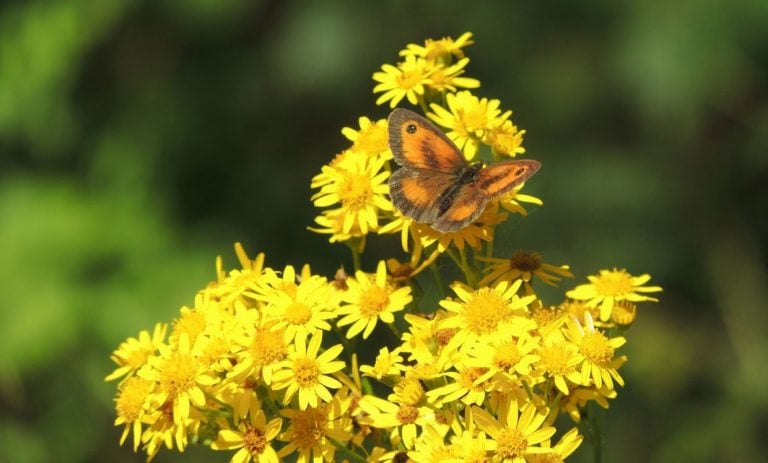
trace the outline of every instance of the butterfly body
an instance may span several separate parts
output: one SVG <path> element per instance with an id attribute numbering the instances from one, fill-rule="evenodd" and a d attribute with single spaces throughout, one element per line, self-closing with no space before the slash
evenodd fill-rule
<path id="1" fill-rule="evenodd" d="M 486 167 L 479 163 L 470 165 L 455 144 L 441 131 L 425 118 L 411 111 L 400 108 L 393 111 L 389 117 L 389 142 L 395 161 L 401 168 L 393 172 L 389 182 L 391 200 L 402 213 L 418 222 L 430 224 L 434 229 L 443 232 L 454 232 L 469 225 L 482 214 L 488 201 L 499 197 L 526 180 L 540 168 L 540 162 L 532 160 L 512 160 L 494 163 Z"/>

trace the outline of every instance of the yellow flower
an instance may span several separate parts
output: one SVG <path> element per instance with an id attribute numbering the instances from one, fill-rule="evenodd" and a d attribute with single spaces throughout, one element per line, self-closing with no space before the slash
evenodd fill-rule
<path id="1" fill-rule="evenodd" d="M 454 315 L 447 318 L 441 322 L 440 329 L 457 328 L 458 332 L 455 336 L 460 340 L 458 344 L 464 344 L 468 341 L 492 339 L 506 333 L 513 333 L 518 336 L 522 336 L 528 331 L 535 328 L 535 323 L 527 317 L 527 306 L 537 297 L 533 296 L 518 297 L 517 292 L 523 282 L 519 280 L 511 284 L 505 281 L 500 282 L 493 287 L 484 287 L 474 290 L 459 282 L 453 284 L 452 288 L 461 301 L 446 299 L 440 301 L 440 305 Z"/>
<path id="2" fill-rule="evenodd" d="M 430 74 L 430 79 L 431 83 L 427 85 L 431 89 L 443 93 L 447 91 L 456 93 L 457 87 L 468 88 L 478 88 L 480 84 L 479 80 L 473 78 L 463 77 L 464 69 L 469 62 L 469 58 L 464 58 L 449 66 L 444 66 L 440 65 L 435 67 Z"/>
<path id="3" fill-rule="evenodd" d="M 342 128 L 342 134 L 353 143 L 351 150 L 363 152 L 370 156 L 379 156 L 386 160 L 392 159 L 392 154 L 389 145 L 387 123 L 386 119 L 381 119 L 374 122 L 367 117 L 363 116 L 358 121 L 360 129 L 358 130 L 348 127 Z"/>
<path id="4" fill-rule="evenodd" d="M 427 396 L 432 404 L 439 407 L 457 400 L 461 400 L 464 404 L 469 405 L 474 404 L 479 405 L 483 403 L 486 397 L 486 392 L 490 391 L 492 387 L 491 379 L 495 376 L 496 371 L 485 366 L 471 366 L 466 362 L 461 362 L 456 367 L 457 371 L 444 372 L 443 376 L 450 378 L 449 383 L 444 386 L 438 387 L 427 392 Z"/>
<path id="5" fill-rule="evenodd" d="M 145 365 L 149 357 L 155 354 L 163 343 L 167 329 L 167 324 L 157 323 L 151 336 L 147 330 L 143 330 L 139 333 L 138 338 L 129 338 L 118 347 L 113 353 L 111 358 L 119 367 L 106 377 L 104 381 L 110 381 L 129 374 L 131 375 L 144 365 Z"/>
<path id="6" fill-rule="evenodd" d="M 473 44 L 471 32 L 465 32 L 459 38 L 455 40 L 449 37 L 445 37 L 437 40 L 431 39 L 426 39 L 423 46 L 415 44 L 408 44 L 404 50 L 400 51 L 400 56 L 414 56 L 424 58 L 431 61 L 435 61 L 443 59 L 448 59 L 452 57 L 463 58 L 464 54 L 462 48 Z"/>
<path id="7" fill-rule="evenodd" d="M 265 253 L 259 253 L 255 259 L 251 260 L 242 246 L 239 242 L 234 245 L 236 254 L 243 269 L 235 269 L 226 274 L 222 268 L 222 261 L 220 256 L 216 258 L 217 281 L 211 284 L 206 288 L 200 291 L 200 295 L 206 300 L 213 300 L 217 301 L 221 307 L 230 310 L 236 301 L 246 302 L 241 297 L 243 292 L 248 290 L 251 285 L 256 283 L 262 275 L 264 269 Z"/>
<path id="8" fill-rule="evenodd" d="M 343 217 L 342 233 L 349 233 L 356 226 L 363 235 L 378 228 L 379 211 L 387 211 L 392 210 L 393 206 L 385 196 L 389 191 L 386 181 L 390 174 L 384 168 L 385 160 L 381 158 L 371 158 L 361 152 L 351 152 L 344 161 L 331 166 L 325 166 L 322 173 L 332 181 L 322 185 L 319 191 L 312 196 L 315 207 L 327 207 L 339 204 L 339 208 L 333 211 Z"/>
<path id="9" fill-rule="evenodd" d="M 211 448 L 215 450 L 224 450 L 239 449 L 231 458 L 230 463 L 247 463 L 253 460 L 259 463 L 275 463 L 279 461 L 276 451 L 272 447 L 271 442 L 276 438 L 281 429 L 282 418 L 271 419 L 268 423 L 264 411 L 258 408 L 260 404 L 256 401 L 256 406 L 250 410 L 250 420 L 239 423 L 237 430 L 227 429 L 220 430 L 216 441 L 211 444 Z"/>
<path id="10" fill-rule="evenodd" d="M 487 438 L 486 433 L 482 432 L 476 433 L 475 431 L 463 430 L 461 434 L 451 437 L 451 449 L 454 457 L 453 461 L 470 462 L 485 462 L 490 460 L 490 456 L 496 454 L 495 450 L 497 446 L 495 442 Z"/>
<path id="11" fill-rule="evenodd" d="M 347 303 L 338 309 L 338 313 L 344 316 L 336 323 L 340 327 L 352 324 L 345 337 L 351 338 L 361 333 L 364 339 L 368 338 L 379 320 L 386 324 L 394 323 L 394 313 L 403 310 L 412 300 L 410 287 L 406 286 L 398 288 L 387 281 L 386 265 L 384 261 L 379 261 L 375 275 L 368 275 L 360 271 L 356 272 L 355 277 L 346 279 L 348 290 L 342 295 L 343 301 Z"/>
<path id="12" fill-rule="evenodd" d="M 400 63 L 396 67 L 388 64 L 382 65 L 382 71 L 373 73 L 373 80 L 379 83 L 373 88 L 373 93 L 384 92 L 376 101 L 377 106 L 389 102 L 391 108 L 395 108 L 404 97 L 413 105 L 418 105 L 420 99 L 424 94 L 426 85 L 431 83 L 429 76 L 433 66 L 423 59 L 417 59 L 414 55 L 405 56 L 405 61 Z"/>
<path id="13" fill-rule="evenodd" d="M 651 279 L 651 275 L 645 274 L 635 277 L 624 270 L 618 270 L 614 268 L 612 271 L 606 270 L 601 270 L 599 276 L 588 276 L 590 283 L 581 285 L 566 293 L 569 298 L 580 300 L 586 300 L 589 307 L 600 307 L 600 321 L 606 321 L 610 320 L 613 307 L 615 302 L 627 300 L 631 302 L 648 301 L 658 301 L 658 299 L 641 294 L 663 291 L 660 286 L 642 286 Z"/>
<path id="14" fill-rule="evenodd" d="M 430 426 L 426 426 L 423 431 L 418 437 L 413 450 L 410 450 L 407 455 L 414 463 L 436 463 L 444 461 L 457 461 L 456 448 L 445 443 L 445 435 L 435 427 Z"/>
<path id="15" fill-rule="evenodd" d="M 579 352 L 584 358 L 581 368 L 581 384 L 589 385 L 591 380 L 598 389 L 604 385 L 609 389 L 614 389 L 613 380 L 623 386 L 624 382 L 617 370 L 625 361 L 625 357 L 615 357 L 615 350 L 625 344 L 626 339 L 620 336 L 609 338 L 593 326 L 591 317 L 587 316 L 587 323 L 583 325 L 572 318 L 567 320 L 567 326 L 566 335 L 571 342 L 578 346 Z"/>
<path id="16" fill-rule="evenodd" d="M 545 420 L 548 414 L 546 410 L 539 410 L 533 404 L 527 403 L 520 407 L 515 399 L 503 405 L 499 411 L 497 419 L 485 410 L 477 407 L 472 407 L 472 413 L 473 421 L 495 441 L 495 453 L 501 462 L 525 463 L 530 456 L 544 451 L 540 445 L 552 436 L 557 430 L 553 427 L 545 425 Z"/>
<path id="17" fill-rule="evenodd" d="M 463 91 L 456 93 L 450 93 L 446 95 L 447 110 L 438 104 L 432 104 L 431 108 L 434 112 L 427 115 L 439 125 L 450 129 L 447 135 L 465 155 L 468 160 L 472 160 L 476 154 L 480 143 L 488 131 L 500 126 L 507 120 L 512 112 L 508 111 L 503 114 L 499 108 L 501 102 L 496 99 L 479 98 L 468 91 Z"/>
<path id="18" fill-rule="evenodd" d="M 551 447 L 548 441 L 542 442 L 542 449 L 547 453 L 542 453 L 530 455 L 527 460 L 528 463 L 561 463 L 575 451 L 579 447 L 583 440 L 583 436 L 578 433 L 578 428 L 573 428 L 563 435 L 555 446 Z"/>
<path id="19" fill-rule="evenodd" d="M 304 337 L 320 330 L 330 331 L 331 327 L 327 320 L 335 318 L 335 301 L 330 287 L 326 279 L 317 275 L 306 274 L 296 283 L 295 270 L 289 264 L 283 273 L 286 280 L 279 279 L 273 272 L 265 277 L 261 284 L 254 288 L 254 298 L 266 304 L 262 309 L 266 320 L 273 320 L 272 329 L 284 329 L 286 343 L 290 343 L 295 337 Z M 286 291 L 283 285 L 286 281 L 290 290 Z"/>
<path id="20" fill-rule="evenodd" d="M 542 255 L 536 252 L 517 251 L 511 257 L 506 259 L 480 256 L 475 259 L 490 263 L 491 265 L 484 268 L 484 272 L 488 273 L 479 283 L 481 286 L 491 282 L 496 282 L 504 280 L 509 281 L 521 279 L 528 284 L 534 276 L 538 277 L 543 282 L 552 286 L 556 286 L 556 282 L 560 281 L 562 277 L 573 277 L 568 265 L 555 266 L 550 264 L 542 263 Z"/>
<path id="21" fill-rule="evenodd" d="M 557 331 L 550 331 L 548 336 L 545 336 L 537 352 L 539 359 L 535 367 L 541 370 L 545 375 L 553 380 L 556 388 L 565 395 L 569 394 L 569 384 L 582 385 L 582 376 L 579 367 L 584 362 L 584 357 L 580 354 L 576 345 L 564 339 L 559 330 Z"/>
<path id="22" fill-rule="evenodd" d="M 483 142 L 491 147 L 495 159 L 506 156 L 509 157 L 516 157 L 516 155 L 524 153 L 525 149 L 522 145 L 523 137 L 526 132 L 525 130 L 521 130 L 508 119 L 504 123 L 485 132 Z"/>
<path id="23" fill-rule="evenodd" d="M 364 375 L 372 377 L 380 380 L 386 376 L 399 375 L 405 368 L 402 363 L 402 359 L 397 349 L 391 353 L 387 347 L 382 347 L 379 351 L 373 366 L 367 365 L 362 365 L 360 368 L 360 372 Z"/>
<path id="24" fill-rule="evenodd" d="M 344 350 L 340 344 L 331 347 L 318 355 L 322 341 L 322 331 L 318 331 L 312 336 L 308 345 L 304 336 L 296 338 L 294 351 L 289 354 L 288 358 L 278 365 L 272 377 L 273 381 L 272 388 L 276 390 L 286 389 L 282 403 L 287 405 L 298 391 L 299 408 L 304 411 L 308 406 L 317 407 L 320 400 L 324 402 L 329 402 L 333 399 L 328 388 L 336 389 L 342 387 L 341 383 L 330 375 L 344 368 L 345 361 L 333 360 Z"/>
<path id="25" fill-rule="evenodd" d="M 120 439 L 120 446 L 124 443 L 131 431 L 133 431 L 134 441 L 134 451 L 136 451 L 139 445 L 142 432 L 142 420 L 145 414 L 147 402 L 147 398 L 151 392 L 154 386 L 154 382 L 135 376 L 128 378 L 119 385 L 117 397 L 115 399 L 115 408 L 117 413 L 117 417 L 114 423 L 115 426 L 126 425 Z"/>
<path id="26" fill-rule="evenodd" d="M 347 392 L 343 389 L 334 396 L 332 402 L 303 410 L 291 409 L 284 409 L 280 411 L 281 415 L 289 419 L 289 428 L 279 436 L 279 440 L 288 442 L 278 453 L 279 458 L 283 458 L 295 452 L 299 454 L 296 459 L 297 463 L 319 463 L 325 461 L 335 461 L 334 457 L 335 451 L 334 441 L 343 444 L 351 439 L 352 421 L 349 414 L 350 402 Z"/>
<path id="27" fill-rule="evenodd" d="M 428 424 L 437 425 L 435 411 L 426 406 L 416 406 L 383 399 L 370 395 L 366 395 L 360 400 L 359 405 L 364 414 L 358 419 L 359 423 L 377 428 L 390 429 L 393 435 L 402 440 L 402 445 L 407 449 L 413 448 L 418 433 L 418 429 Z"/>
<path id="28" fill-rule="evenodd" d="M 149 399 L 156 404 L 163 404 L 167 401 L 172 402 L 173 419 L 175 424 L 184 423 L 190 416 L 190 406 L 203 407 L 206 401 L 204 387 L 214 385 L 217 379 L 209 374 L 209 366 L 200 361 L 199 356 L 198 345 L 192 346 L 187 335 L 183 333 L 179 338 L 178 344 L 174 349 L 170 346 L 161 346 L 159 356 L 149 358 L 146 368 L 141 369 L 138 374 L 145 379 L 156 382 L 156 387 Z"/>
<path id="29" fill-rule="evenodd" d="M 499 202 L 503 208 L 511 212 L 521 214 L 519 215 L 527 216 L 527 210 L 519 203 L 525 203 L 534 204 L 539 206 L 543 205 L 543 201 L 536 197 L 529 195 L 519 193 L 522 188 L 524 187 L 525 183 L 521 183 L 513 188 L 512 190 L 501 198 Z"/>

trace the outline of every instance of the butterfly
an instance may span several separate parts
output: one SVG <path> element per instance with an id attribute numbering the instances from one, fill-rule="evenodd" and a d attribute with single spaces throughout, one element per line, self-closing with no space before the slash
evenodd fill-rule
<path id="1" fill-rule="evenodd" d="M 537 160 L 511 160 L 493 163 L 485 167 L 482 163 L 470 164 L 452 141 L 432 123 L 423 117 L 407 109 L 397 108 L 388 117 L 389 144 L 396 163 L 402 167 L 392 173 L 389 180 L 390 196 L 393 203 L 404 215 L 413 219 L 417 222 L 429 224 L 434 229 L 441 232 L 455 232 L 471 224 L 481 215 L 489 201 L 498 198 L 536 173 L 541 165 Z"/>

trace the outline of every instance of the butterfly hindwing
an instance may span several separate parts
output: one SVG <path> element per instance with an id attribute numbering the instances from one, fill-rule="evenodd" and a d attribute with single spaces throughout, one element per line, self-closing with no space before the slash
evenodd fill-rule
<path id="1" fill-rule="evenodd" d="M 423 117 L 411 111 L 399 107 L 391 113 L 388 119 L 389 143 L 395 160 L 399 165 L 419 169 L 427 169 L 447 173 L 454 173 L 467 167 L 467 162 L 460 151 L 450 139 L 433 124 Z"/>
<path id="2" fill-rule="evenodd" d="M 447 208 L 431 225 L 434 229 L 443 232 L 455 232 L 467 226 L 476 220 L 483 212 L 488 201 L 484 194 L 478 190 L 474 184 L 467 184 L 459 187 L 455 194 L 450 198 L 450 204 Z"/>
<path id="3" fill-rule="evenodd" d="M 474 183 L 478 190 L 488 199 L 494 199 L 506 193 L 516 186 L 522 183 L 535 173 L 537 172 L 541 165 L 538 161 L 532 160 L 510 160 L 492 164 L 480 170 Z"/>
<path id="4" fill-rule="evenodd" d="M 430 223 L 437 219 L 439 214 L 438 199 L 445 190 L 454 184 L 456 178 L 451 174 L 403 167 L 394 172 L 389 179 L 390 195 L 392 202 L 404 215 L 412 218 L 418 222 Z"/>

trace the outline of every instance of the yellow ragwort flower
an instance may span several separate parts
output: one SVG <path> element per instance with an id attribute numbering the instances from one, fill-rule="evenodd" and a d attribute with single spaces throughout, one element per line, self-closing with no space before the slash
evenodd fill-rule
<path id="1" fill-rule="evenodd" d="M 547 410 L 541 410 L 531 403 L 524 403 L 521 408 L 516 400 L 512 400 L 499 409 L 498 417 L 492 416 L 489 412 L 476 406 L 472 408 L 472 418 L 475 423 L 492 438 L 495 444 L 494 449 L 500 463 L 525 463 L 530 456 L 548 451 L 540 447 L 542 443 L 548 440 L 557 430 L 553 427 L 546 425 Z"/>
<path id="2" fill-rule="evenodd" d="M 392 211 L 393 205 L 385 196 L 390 191 L 386 181 L 390 173 L 384 169 L 385 162 L 384 158 L 371 158 L 364 153 L 355 151 L 347 154 L 346 161 L 323 167 L 323 174 L 332 180 L 321 186 L 319 191 L 311 197 L 316 207 L 340 206 L 333 211 L 343 217 L 342 228 L 342 233 L 349 233 L 356 226 L 363 235 L 378 228 L 379 211 Z"/>
<path id="3" fill-rule="evenodd" d="M 400 56 L 414 56 L 426 59 L 432 61 L 444 60 L 454 57 L 459 59 L 464 57 L 463 48 L 474 43 L 472 40 L 473 33 L 469 32 L 465 32 L 456 40 L 450 37 L 445 37 L 441 39 L 426 39 L 423 46 L 415 44 L 408 44 L 405 49 L 400 51 Z"/>
<path id="4" fill-rule="evenodd" d="M 122 343 L 113 353 L 111 359 L 119 366 L 115 370 L 106 377 L 104 381 L 110 381 L 126 375 L 131 375 L 136 372 L 140 368 L 145 365 L 150 356 L 155 355 L 160 347 L 163 343 L 167 329 L 167 324 L 157 323 L 151 336 L 147 330 L 143 330 L 139 333 L 138 338 L 131 337 Z"/>
<path id="5" fill-rule="evenodd" d="M 230 429 L 220 429 L 217 440 L 210 445 L 213 450 L 228 450 L 239 449 L 231 458 L 230 463 L 248 463 L 252 461 L 259 463 L 278 463 L 279 459 L 276 452 L 272 446 L 272 442 L 280 432 L 282 424 L 282 418 L 275 418 L 267 422 L 266 413 L 260 408 L 261 404 L 257 400 L 252 403 L 249 413 L 249 420 L 240 422 L 236 430 Z"/>
<path id="6" fill-rule="evenodd" d="M 592 307 L 600 307 L 600 321 L 609 321 L 615 302 L 627 300 L 631 302 L 648 301 L 658 301 L 658 299 L 642 294 L 663 291 L 660 286 L 642 286 L 652 278 L 647 274 L 634 277 L 625 270 L 615 269 L 611 270 L 601 270 L 598 276 L 588 276 L 590 283 L 581 285 L 566 293 L 569 298 L 580 300 L 586 300 L 588 305 Z"/>
<path id="7" fill-rule="evenodd" d="M 538 277 L 544 283 L 553 286 L 564 277 L 573 277 L 568 265 L 556 266 L 542 262 L 542 256 L 537 252 L 521 251 L 515 252 L 510 258 L 499 258 L 478 256 L 477 260 L 492 264 L 485 267 L 483 271 L 489 273 L 478 283 L 482 285 L 503 280 L 510 281 L 520 279 L 529 284 L 534 276 Z"/>
<path id="8" fill-rule="evenodd" d="M 524 135 L 527 130 L 519 130 L 518 127 L 509 120 L 505 120 L 504 123 L 485 132 L 483 142 L 491 147 L 494 159 L 499 159 L 505 157 L 514 157 L 525 152 L 525 148 L 522 145 Z"/>
<path id="9" fill-rule="evenodd" d="M 433 112 L 427 115 L 439 125 L 449 129 L 446 135 L 461 149 L 468 160 L 474 159 L 480 144 L 488 131 L 500 126 L 509 118 L 511 111 L 502 113 L 499 108 L 501 100 L 495 99 L 479 98 L 468 91 L 463 91 L 456 93 L 450 93 L 446 95 L 447 109 L 437 104 L 430 105 Z"/>
<path id="10" fill-rule="evenodd" d="M 387 123 L 386 119 L 380 119 L 374 122 L 367 117 L 363 116 L 358 119 L 359 131 L 349 127 L 344 127 L 341 132 L 348 139 L 354 144 L 349 148 L 353 151 L 361 151 L 372 157 L 379 156 L 386 160 L 392 160 L 392 154 L 389 145 Z"/>
<path id="11" fill-rule="evenodd" d="M 289 426 L 277 439 L 288 443 L 278 453 L 279 458 L 283 458 L 294 453 L 298 454 L 294 461 L 298 463 L 319 463 L 325 461 L 335 461 L 334 457 L 336 449 L 333 441 L 344 444 L 352 440 L 352 421 L 350 417 L 350 400 L 347 389 L 342 389 L 336 393 L 331 402 L 322 404 L 302 410 L 290 408 L 281 410 L 280 414 L 289 419 Z"/>
<path id="12" fill-rule="evenodd" d="M 528 317 L 527 306 L 537 298 L 532 296 L 519 297 L 517 293 L 523 281 L 519 280 L 511 284 L 503 280 L 492 287 L 482 287 L 475 290 L 459 282 L 454 283 L 451 287 L 460 300 L 442 299 L 439 305 L 449 311 L 453 316 L 445 318 L 440 324 L 440 329 L 454 328 L 458 329 L 456 336 L 459 340 L 460 346 L 474 339 L 485 340 L 500 336 L 505 333 L 513 333 L 518 336 L 522 336 L 528 331 L 535 328 L 535 323 Z"/>
<path id="13" fill-rule="evenodd" d="M 356 272 L 355 277 L 346 279 L 348 290 L 342 295 L 343 301 L 347 303 L 339 308 L 338 313 L 343 317 L 336 323 L 340 327 L 351 325 L 345 336 L 350 339 L 361 333 L 364 339 L 368 338 L 379 320 L 386 324 L 394 323 L 394 313 L 403 310 L 412 300 L 410 286 L 398 287 L 387 281 L 386 263 L 380 260 L 375 275 L 368 275 L 361 271 Z"/>
<path id="14" fill-rule="evenodd" d="M 420 98 L 424 95 L 426 86 L 431 83 L 429 75 L 434 66 L 423 60 L 410 55 L 405 57 L 404 61 L 395 66 L 384 64 L 382 70 L 373 74 L 373 80 L 379 83 L 373 88 L 373 93 L 384 92 L 376 101 L 377 106 L 389 102 L 391 108 L 395 108 L 404 97 L 413 105 L 418 105 Z"/>
<path id="15" fill-rule="evenodd" d="M 583 325 L 577 320 L 570 318 L 566 320 L 567 328 L 565 332 L 567 338 L 578 347 L 580 354 L 585 358 L 581 366 L 581 385 L 589 385 L 592 381 L 598 389 L 604 385 L 609 389 L 614 389 L 613 380 L 623 387 L 624 382 L 617 370 L 626 360 L 624 356 L 619 357 L 615 356 L 615 350 L 626 343 L 626 338 L 619 336 L 610 338 L 596 329 L 590 316 L 586 316 L 587 323 Z"/>
<path id="16" fill-rule="evenodd" d="M 337 389 L 341 387 L 342 383 L 330 376 L 345 367 L 345 361 L 335 360 L 343 350 L 342 344 L 338 344 L 326 349 L 323 353 L 319 353 L 323 335 L 322 331 L 317 331 L 310 339 L 308 345 L 305 337 L 297 337 L 295 341 L 294 350 L 288 354 L 288 358 L 279 364 L 272 376 L 273 381 L 272 389 L 277 390 L 286 389 L 283 399 L 283 404 L 288 404 L 298 391 L 299 408 L 304 411 L 308 407 L 317 407 L 320 401 L 329 402 L 333 399 L 328 388 Z"/>

